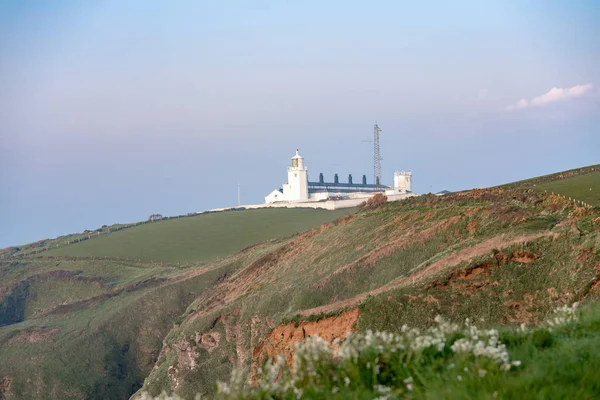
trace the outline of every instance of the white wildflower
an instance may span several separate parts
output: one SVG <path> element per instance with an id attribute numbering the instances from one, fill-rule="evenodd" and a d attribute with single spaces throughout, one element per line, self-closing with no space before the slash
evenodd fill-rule
<path id="1" fill-rule="evenodd" d="M 577 309 L 579 303 L 575 302 L 571 307 L 565 305 L 554 310 L 554 317 L 546 321 L 546 324 L 551 328 L 566 324 L 570 322 L 574 322 L 578 320 Z"/>
<path id="2" fill-rule="evenodd" d="M 377 384 L 377 385 L 374 386 L 374 388 L 378 393 L 383 394 L 388 394 L 390 393 L 392 389 L 389 387 L 382 385 Z"/>

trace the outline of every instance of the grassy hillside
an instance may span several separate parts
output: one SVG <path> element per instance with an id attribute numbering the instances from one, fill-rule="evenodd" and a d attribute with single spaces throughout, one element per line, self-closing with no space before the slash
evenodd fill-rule
<path id="1" fill-rule="evenodd" d="M 240 268 L 286 243 L 289 239 L 280 239 L 352 211 L 297 210 L 267 210 L 218 213 L 153 223 L 94 237 L 86 241 L 56 249 L 57 254 L 45 251 L 32 257 L 19 250 L 7 252 L 0 261 L 0 381 L 0 398 L 36 399 L 59 398 L 127 398 L 138 389 L 156 362 L 164 338 L 187 307 L 210 287 L 217 285 Z M 223 258 L 250 245 L 256 245 L 231 259 Z M 147 261 L 155 256 L 161 261 Z"/>
<path id="2" fill-rule="evenodd" d="M 600 206 L 600 164 L 556 173 L 511 183 L 499 186 L 499 188 L 506 189 L 532 189 L 557 193 L 586 203 L 595 206 Z"/>
<path id="3" fill-rule="evenodd" d="M 536 326 L 550 316 L 556 307 L 598 297 L 600 254 L 599 248 L 600 210 L 580 208 L 560 197 L 529 190 L 476 190 L 444 196 L 424 196 L 365 210 L 297 237 L 273 251 L 265 253 L 198 297 L 185 311 L 182 324 L 169 332 L 155 368 L 145 381 L 142 391 L 154 396 L 165 390 L 191 399 L 198 393 L 211 395 L 216 381 L 228 375 L 234 366 L 252 373 L 268 358 L 280 354 L 293 355 L 295 342 L 317 334 L 329 341 L 344 337 L 348 330 L 363 332 L 370 329 L 400 332 L 404 323 L 421 329 L 432 324 L 437 314 L 453 321 L 460 321 L 467 317 L 480 321 L 483 326 Z"/>
<path id="4" fill-rule="evenodd" d="M 600 206 L 600 171 L 593 172 L 568 178 L 540 184 L 535 186 L 535 190 L 544 190 L 551 193 L 556 193 L 579 200 L 591 205 Z"/>
<path id="5" fill-rule="evenodd" d="M 267 240 L 289 236 L 309 229 L 315 226 L 335 219 L 350 212 L 348 209 L 333 211 L 305 209 L 292 209 L 276 208 L 213 213 L 184 218 L 159 221 L 130 228 L 86 241 L 48 251 L 43 255 L 52 256 L 128 258 L 151 261 L 186 262 L 207 261 L 231 255 L 250 245 Z"/>

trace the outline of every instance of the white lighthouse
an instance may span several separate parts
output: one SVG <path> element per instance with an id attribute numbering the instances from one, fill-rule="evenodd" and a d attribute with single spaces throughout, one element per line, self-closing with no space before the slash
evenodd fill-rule
<path id="1" fill-rule="evenodd" d="M 268 195 L 265 199 L 266 203 L 271 203 L 283 201 L 290 202 L 304 202 L 309 200 L 308 185 L 308 173 L 307 169 L 304 165 L 304 158 L 299 155 L 299 150 L 296 150 L 296 154 L 291 160 L 291 165 L 288 169 L 288 182 L 282 185 L 282 190 L 275 190 Z"/>

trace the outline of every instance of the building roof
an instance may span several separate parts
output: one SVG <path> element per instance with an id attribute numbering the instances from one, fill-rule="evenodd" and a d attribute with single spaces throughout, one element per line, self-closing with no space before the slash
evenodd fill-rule
<path id="1" fill-rule="evenodd" d="M 365 184 L 336 183 L 320 182 L 308 182 L 308 189 L 309 193 L 326 192 L 340 192 L 344 193 L 361 192 L 379 192 L 383 191 L 387 189 L 391 189 L 391 187 L 385 185 Z"/>
<path id="2" fill-rule="evenodd" d="M 291 158 L 294 159 L 300 159 L 304 158 L 299 155 L 299 151 L 297 148 L 296 153 L 297 154 L 293 157 Z"/>

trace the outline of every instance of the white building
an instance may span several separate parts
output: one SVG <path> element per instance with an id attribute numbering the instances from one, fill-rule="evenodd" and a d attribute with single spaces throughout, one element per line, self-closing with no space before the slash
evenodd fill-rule
<path id="1" fill-rule="evenodd" d="M 265 203 L 270 204 L 284 202 L 290 203 L 297 202 L 301 203 L 310 202 L 316 202 L 329 200 L 356 199 L 368 198 L 377 193 L 384 193 L 390 195 L 408 194 L 412 191 L 411 172 L 395 172 L 394 177 L 394 187 L 378 184 L 368 184 L 364 174 L 361 183 L 354 183 L 350 174 L 347 183 L 340 183 L 336 173 L 333 182 L 325 182 L 323 174 L 319 174 L 319 182 L 308 182 L 308 169 L 304 165 L 304 160 L 296 150 L 296 155 L 291 160 L 291 165 L 288 169 L 288 180 L 282 187 L 271 192 L 265 199 Z"/>
<path id="2" fill-rule="evenodd" d="M 403 193 L 412 192 L 412 181 L 411 183 L 412 173 L 410 172 L 399 171 L 394 173 L 394 186 L 392 190 L 396 193 Z"/>

